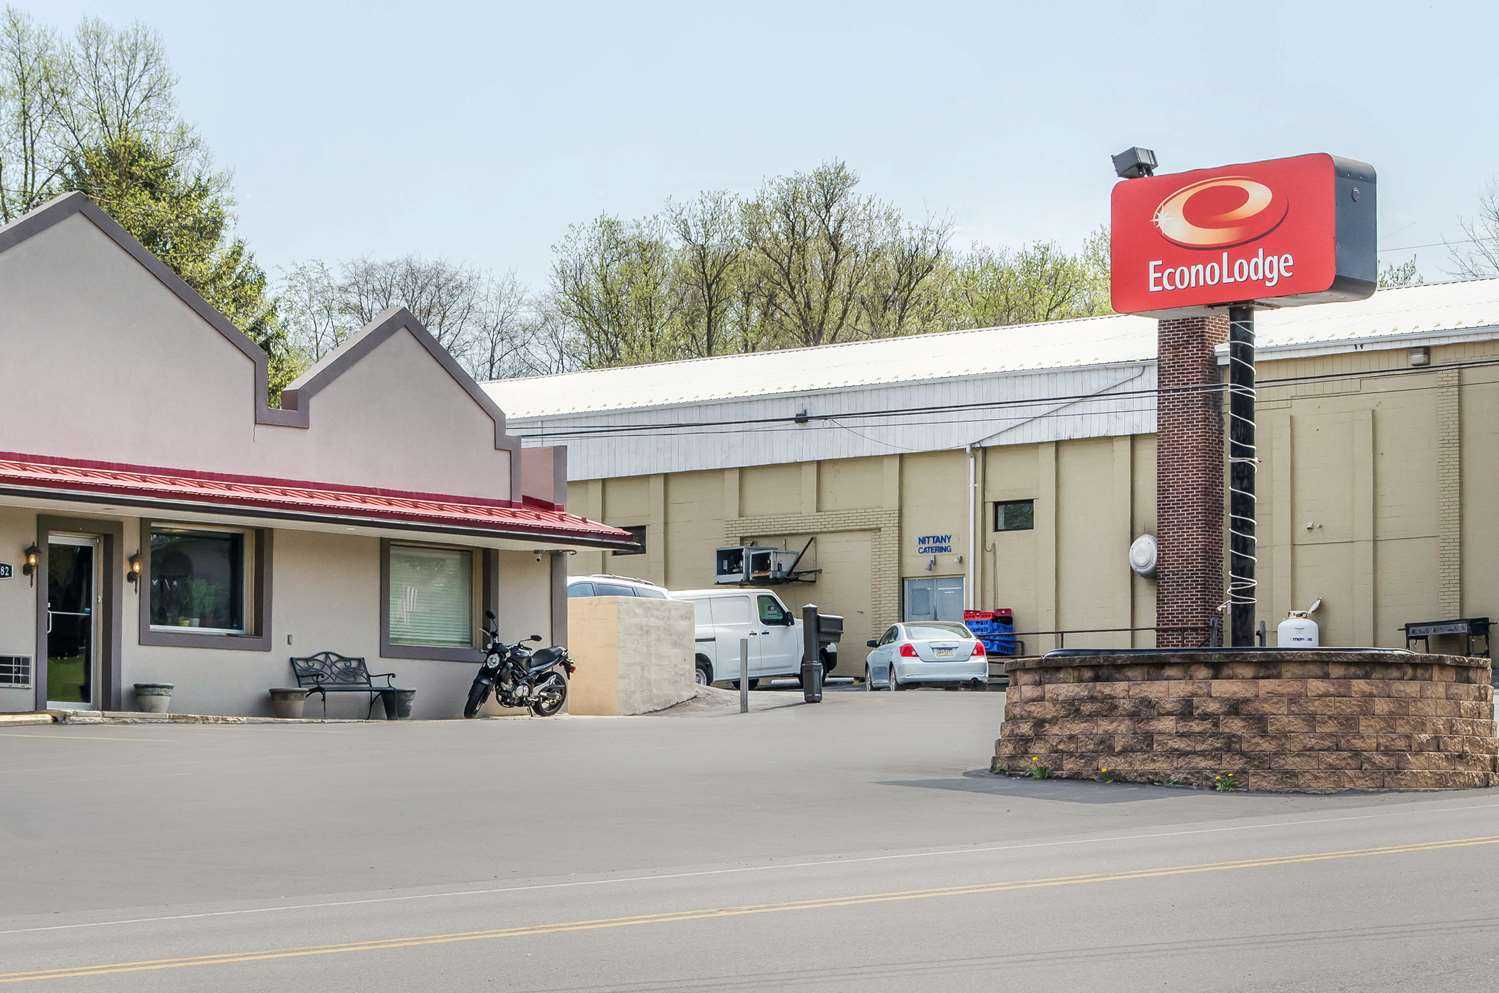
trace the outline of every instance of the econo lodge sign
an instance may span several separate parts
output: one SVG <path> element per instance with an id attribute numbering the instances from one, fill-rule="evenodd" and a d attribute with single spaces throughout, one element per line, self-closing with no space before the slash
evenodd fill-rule
<path id="1" fill-rule="evenodd" d="M 1324 154 L 1309 155 L 1120 181 L 1113 189 L 1111 205 L 1111 297 L 1115 311 L 1166 316 L 1199 313 L 1208 308 L 1237 302 L 1279 306 L 1362 298 L 1373 293 L 1377 280 L 1375 172 L 1368 164 Z"/>

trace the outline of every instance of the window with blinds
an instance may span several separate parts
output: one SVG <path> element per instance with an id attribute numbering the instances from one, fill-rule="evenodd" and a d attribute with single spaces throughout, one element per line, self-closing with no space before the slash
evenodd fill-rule
<path id="1" fill-rule="evenodd" d="M 473 647 L 473 566 L 472 551 L 392 544 L 389 548 L 389 641 L 394 644 L 437 647 Z"/>

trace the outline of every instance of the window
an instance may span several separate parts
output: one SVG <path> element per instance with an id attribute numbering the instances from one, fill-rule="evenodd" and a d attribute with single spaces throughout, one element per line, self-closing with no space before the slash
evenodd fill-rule
<path id="1" fill-rule="evenodd" d="M 994 531 L 1010 531 L 1031 530 L 1034 526 L 1034 500 L 999 501 L 995 503 Z"/>
<path id="2" fill-rule="evenodd" d="M 965 626 L 955 623 L 920 622 L 906 624 L 907 636 L 914 640 L 937 640 L 955 638 L 967 639 L 973 637 Z"/>
<path id="3" fill-rule="evenodd" d="M 273 530 L 141 519 L 140 526 L 141 573 L 138 580 L 138 643 L 143 646 L 187 647 L 228 650 L 270 651 Z"/>
<path id="4" fill-rule="evenodd" d="M 567 588 L 567 594 L 569 598 L 582 598 L 595 596 L 593 583 L 587 582 L 578 582 L 570 584 Z"/>
<path id="5" fill-rule="evenodd" d="M 638 586 L 635 590 L 637 596 L 645 598 L 654 598 L 665 599 L 669 598 L 667 592 L 663 589 L 652 586 Z"/>
<path id="6" fill-rule="evenodd" d="M 154 525 L 149 530 L 149 623 L 151 628 L 213 634 L 244 634 L 246 630 L 247 594 L 251 579 L 246 568 L 251 561 L 253 539 L 250 531 Z"/>
<path id="7" fill-rule="evenodd" d="M 625 556 L 645 554 L 647 529 L 645 525 L 622 527 L 622 530 L 629 532 L 632 538 L 639 547 L 632 550 L 615 550 L 611 554 L 615 556 Z"/>
<path id="8" fill-rule="evenodd" d="M 388 544 L 387 632 L 389 644 L 433 648 L 472 648 L 474 644 L 473 553 L 466 549 L 444 548 L 395 544 Z"/>
<path id="9" fill-rule="evenodd" d="M 784 625 L 788 622 L 790 615 L 773 597 L 761 594 L 757 598 L 759 619 L 762 624 L 773 625 Z"/>
<path id="10" fill-rule="evenodd" d="M 615 583 L 596 582 L 594 584 L 597 596 L 633 597 L 637 594 L 633 587 Z"/>

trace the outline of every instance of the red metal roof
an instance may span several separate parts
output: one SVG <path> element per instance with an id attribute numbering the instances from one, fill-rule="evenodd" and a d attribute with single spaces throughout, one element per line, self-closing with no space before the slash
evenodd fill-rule
<path id="1" fill-rule="evenodd" d="M 0 489 L 40 490 L 60 494 L 100 494 L 119 498 L 124 502 L 162 502 L 228 510 L 251 508 L 297 518 L 324 518 L 483 532 L 499 536 L 626 546 L 635 542 L 628 532 L 558 509 L 470 497 L 80 460 L 0 451 Z"/>

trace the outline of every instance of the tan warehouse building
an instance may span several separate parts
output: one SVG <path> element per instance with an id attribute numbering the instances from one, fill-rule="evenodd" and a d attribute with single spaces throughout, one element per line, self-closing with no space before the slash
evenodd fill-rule
<path id="1" fill-rule="evenodd" d="M 951 614 L 962 607 L 1012 608 L 1020 632 L 1070 631 L 1068 647 L 1154 644 L 1155 580 L 1132 573 L 1126 554 L 1134 538 L 1155 533 L 1157 496 L 1155 423 L 1156 321 L 1113 316 L 579 373 L 486 385 L 527 445 L 567 444 L 570 508 L 643 536 L 643 554 L 580 551 L 567 570 L 628 574 L 679 588 L 711 585 L 718 546 L 755 544 L 802 550 L 814 581 L 781 587 L 789 603 L 814 602 L 846 616 L 843 673 L 862 673 L 863 642 L 903 616 Z M 1270 625 L 1319 598 L 1323 644 L 1403 646 L 1405 622 L 1499 614 L 1499 279 L 1381 291 L 1368 301 L 1259 314 L 1259 615 Z M 1030 652 L 1054 647 L 1056 635 L 1027 637 Z"/>

